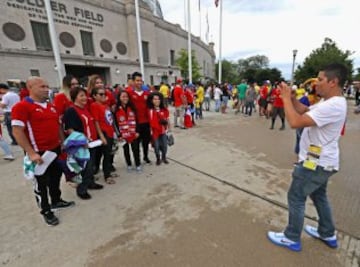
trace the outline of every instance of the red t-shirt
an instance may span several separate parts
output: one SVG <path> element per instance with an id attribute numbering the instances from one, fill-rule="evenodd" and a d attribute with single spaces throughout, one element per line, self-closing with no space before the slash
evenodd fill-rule
<path id="1" fill-rule="evenodd" d="M 19 93 L 20 99 L 21 100 L 22 100 L 27 96 L 29 96 L 29 90 L 25 87 L 26 88 L 21 88 Z"/>
<path id="2" fill-rule="evenodd" d="M 193 93 L 187 90 L 186 90 L 184 94 L 185 94 L 187 102 L 187 104 L 192 104 L 194 100 L 193 101 L 194 97 L 193 99 Z"/>
<path id="3" fill-rule="evenodd" d="M 279 108 L 283 108 L 284 106 L 283 101 L 281 97 L 281 92 L 279 88 L 275 88 L 274 91 L 273 89 L 271 95 L 273 99 L 273 107 Z"/>
<path id="4" fill-rule="evenodd" d="M 140 124 L 145 123 L 149 123 L 148 112 L 147 101 L 149 94 L 149 92 L 145 91 L 141 91 L 141 92 L 140 96 L 136 91 L 131 91 L 129 94 L 132 102 L 135 106 L 137 114 L 137 123 Z"/>
<path id="5" fill-rule="evenodd" d="M 184 104 L 183 103 L 184 92 L 181 86 L 178 85 L 177 84 L 173 90 L 175 91 L 173 92 L 174 98 L 174 106 L 177 107 L 178 107 Z"/>
<path id="6" fill-rule="evenodd" d="M 259 91 L 260 98 L 265 99 L 267 98 L 268 94 L 268 87 L 266 86 L 262 86 Z"/>
<path id="7" fill-rule="evenodd" d="M 82 122 L 83 126 L 84 133 L 89 140 L 92 141 L 96 140 L 98 137 L 95 125 L 93 116 L 90 113 L 86 108 L 81 108 L 75 105 L 74 104 L 74 109 L 77 113 Z"/>
<path id="8" fill-rule="evenodd" d="M 25 132 L 34 150 L 38 152 L 40 151 L 53 150 L 60 146 L 60 141 L 59 132 L 60 128 L 59 115 L 53 105 L 49 103 L 45 103 L 44 107 L 39 104 L 35 103 L 31 98 L 27 97 L 24 100 L 18 103 L 13 107 L 12 112 L 12 125 L 21 126 L 25 127 Z"/>
<path id="9" fill-rule="evenodd" d="M 169 118 L 169 113 L 168 109 L 164 108 L 165 109 L 157 109 L 159 110 L 154 109 L 150 109 L 149 111 L 149 115 L 151 131 L 153 140 L 155 140 L 161 135 L 166 133 L 167 126 L 162 125 L 160 122 L 162 120 L 168 120 Z"/>
<path id="10" fill-rule="evenodd" d="M 67 97 L 64 93 L 58 93 L 60 94 L 56 94 L 54 99 L 53 103 L 59 115 L 62 116 L 65 112 L 65 110 L 73 104 Z"/>
<path id="11" fill-rule="evenodd" d="M 108 137 L 113 138 L 114 134 L 113 121 L 113 117 L 109 107 L 105 104 L 101 104 L 97 102 L 95 102 L 91 104 L 90 108 L 90 112 L 94 119 L 94 120 L 98 122 L 100 127 L 103 132 L 105 132 Z"/>
<path id="12" fill-rule="evenodd" d="M 116 104 L 116 101 L 114 95 L 111 90 L 107 89 L 105 91 L 107 104 L 110 108 L 111 107 Z"/>
<path id="13" fill-rule="evenodd" d="M 129 143 L 133 142 L 136 138 L 136 119 L 135 112 L 129 107 L 126 108 L 126 111 L 124 107 L 120 106 L 116 113 L 116 117 L 119 128 L 120 133 L 122 138 L 126 140 Z"/>

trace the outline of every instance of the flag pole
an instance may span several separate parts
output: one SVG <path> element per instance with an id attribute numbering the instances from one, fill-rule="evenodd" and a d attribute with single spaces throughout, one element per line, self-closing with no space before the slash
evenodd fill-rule
<path id="1" fill-rule="evenodd" d="M 191 15 L 190 0 L 188 0 L 187 5 L 188 13 L 187 11 L 188 27 L 188 73 L 189 83 L 192 83 L 192 59 L 191 42 Z"/>
<path id="2" fill-rule="evenodd" d="M 218 72 L 219 70 L 218 77 L 218 83 L 221 84 L 222 80 L 222 2 L 224 1 L 220 0 L 219 3 L 220 7 L 219 9 L 220 15 L 219 32 L 219 53 Z"/>
<path id="3" fill-rule="evenodd" d="M 198 5 L 199 11 L 199 35 L 201 41 L 202 39 L 202 33 L 201 20 L 202 22 L 201 17 L 201 0 L 197 0 L 199 1 L 198 3 L 199 7 Z"/>
<path id="4" fill-rule="evenodd" d="M 142 42 L 141 31 L 140 22 L 139 5 L 139 1 L 137 0 L 135 0 L 135 5 L 136 19 L 137 33 L 138 45 L 139 55 L 140 67 L 144 83 L 145 83 L 145 76 L 143 56 Z"/>
<path id="5" fill-rule="evenodd" d="M 48 19 L 48 24 L 51 41 L 53 51 L 56 65 L 57 72 L 58 72 L 59 83 L 58 84 L 60 89 L 62 86 L 62 80 L 65 75 L 65 69 L 63 64 L 62 64 L 59 47 L 58 40 L 55 28 L 55 26 L 53 18 L 53 14 L 51 8 L 50 0 L 45 0 L 45 6 Z"/>

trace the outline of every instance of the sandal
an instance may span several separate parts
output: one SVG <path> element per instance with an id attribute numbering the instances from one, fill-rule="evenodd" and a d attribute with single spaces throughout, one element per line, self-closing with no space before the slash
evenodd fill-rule
<path id="1" fill-rule="evenodd" d="M 110 177 L 106 178 L 105 177 L 105 182 L 108 184 L 115 184 L 116 183 L 114 179 Z"/>

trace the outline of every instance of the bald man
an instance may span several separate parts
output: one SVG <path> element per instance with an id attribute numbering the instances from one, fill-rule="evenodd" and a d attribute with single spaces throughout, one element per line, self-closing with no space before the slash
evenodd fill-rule
<path id="1" fill-rule="evenodd" d="M 18 144 L 25 150 L 26 154 L 33 163 L 38 164 L 43 164 L 42 155 L 47 151 L 51 151 L 59 155 L 61 151 L 61 144 L 63 137 L 59 121 L 59 116 L 54 106 L 48 102 L 49 87 L 47 82 L 42 77 L 30 77 L 27 81 L 27 87 L 29 90 L 29 96 L 24 99 L 13 107 L 12 116 L 12 120 L 13 134 Z M 52 211 L 52 210 L 70 207 L 74 205 L 74 202 L 68 202 L 61 199 L 60 182 L 62 171 L 60 167 L 55 159 L 48 167 L 43 175 L 36 175 L 33 180 L 35 196 L 39 207 L 46 223 L 52 226 L 57 225 L 59 221 Z M 51 206 L 48 200 L 48 190 L 51 200 Z"/>

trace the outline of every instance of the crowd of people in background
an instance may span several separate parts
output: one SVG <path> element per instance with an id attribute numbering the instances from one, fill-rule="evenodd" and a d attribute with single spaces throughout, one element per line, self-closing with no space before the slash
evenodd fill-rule
<path id="1" fill-rule="evenodd" d="M 278 116 L 281 124 L 279 130 L 285 130 L 285 116 L 284 105 L 281 94 L 281 82 L 265 80 L 261 85 L 243 80 L 239 85 L 210 83 L 204 85 L 200 82 L 187 84 L 182 78 L 177 78 L 175 83 L 170 85 L 162 81 L 158 87 L 144 85 L 141 73 L 135 72 L 126 84 L 106 85 L 100 75 L 90 75 L 86 82 L 81 84 L 76 77 L 68 75 L 63 78 L 62 88 L 56 94 L 52 93 L 45 79 L 38 77 L 30 77 L 26 83 L 22 83 L 18 93 L 12 92 L 6 84 L 0 84 L 1 101 L 0 106 L 3 110 L 3 119 L 13 146 L 20 144 L 28 158 L 28 164 L 24 168 L 35 182 L 34 192 L 46 224 L 53 225 L 60 223 L 51 209 L 74 206 L 74 202 L 61 200 L 60 180 L 63 173 L 67 182 L 76 189 L 77 196 L 82 199 L 92 199 L 89 190 L 101 190 L 104 186 L 96 181 L 95 176 L 102 172 L 105 184 L 111 185 L 116 183 L 117 171 L 114 162 L 114 154 L 122 147 L 125 164 L 128 172 L 142 173 L 144 165 L 152 164 L 149 155 L 149 146 L 153 147 L 156 165 L 169 164 L 167 157 L 169 139 L 173 138 L 171 131 L 175 128 L 186 130 L 191 128 L 204 118 L 203 113 L 211 111 L 223 114 L 232 112 L 236 115 L 241 114 L 245 117 L 250 117 L 257 112 L 258 116 L 269 119 L 269 129 L 274 130 Z M 292 92 L 303 105 L 310 106 L 321 100 L 316 93 L 316 82 L 305 86 L 301 84 L 292 86 Z M 40 175 L 34 172 L 36 165 L 43 162 L 42 155 L 47 151 L 52 151 L 57 155 L 57 159 L 51 163 L 46 171 Z M 4 159 L 9 160 L 15 159 L 10 147 L 2 135 L 0 125 L 0 145 L 4 152 Z M 356 103 L 360 108 L 360 90 L 356 87 L 354 91 L 344 90 L 344 94 L 354 94 Z M 299 154 L 299 143 L 303 128 L 298 128 L 296 132 L 295 154 Z M 170 106 L 173 111 L 173 122 L 170 121 Z M 52 205 L 48 200 L 48 189 Z"/>

